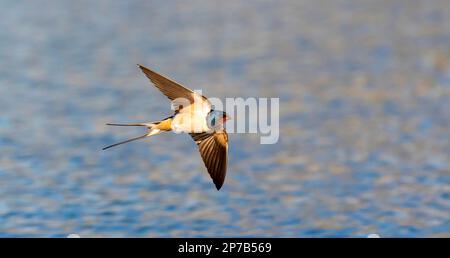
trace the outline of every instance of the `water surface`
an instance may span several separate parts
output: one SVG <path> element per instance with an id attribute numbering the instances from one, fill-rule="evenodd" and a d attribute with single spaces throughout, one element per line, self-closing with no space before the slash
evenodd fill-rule
<path id="1" fill-rule="evenodd" d="M 450 236 L 450 15 L 447 1 L 122 1 L 41 1 L 1 1 L 0 6 L 0 231 L 0 236 L 64 237 L 71 233 L 89 237 L 363 237 L 374 232 L 385 237 L 419 237 Z M 259 135 L 230 134 L 230 153 L 227 180 L 221 191 L 216 191 L 189 136 L 169 134 L 104 151 L 100 148 L 114 142 L 143 133 L 140 129 L 108 128 L 106 122 L 154 121 L 170 114 L 167 99 L 152 86 L 136 67 L 137 63 L 144 64 L 210 96 L 221 97 L 280 97 L 280 141 L 274 145 L 259 145 Z"/>

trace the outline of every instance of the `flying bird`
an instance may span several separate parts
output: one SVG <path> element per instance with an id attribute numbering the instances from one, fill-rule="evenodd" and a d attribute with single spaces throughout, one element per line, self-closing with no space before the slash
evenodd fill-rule
<path id="1" fill-rule="evenodd" d="M 147 68 L 141 65 L 137 65 L 150 81 L 166 96 L 172 101 L 172 106 L 175 111 L 173 115 L 160 121 L 143 123 L 123 124 L 109 123 L 106 125 L 117 126 L 142 126 L 148 129 L 147 133 L 141 136 L 107 146 L 103 150 L 122 144 L 137 140 L 142 139 L 165 132 L 172 131 L 176 133 L 189 133 L 198 146 L 201 156 L 209 174 L 218 191 L 224 183 L 227 167 L 228 145 L 228 135 L 224 127 L 225 122 L 231 118 L 225 112 L 214 109 L 210 101 L 204 96 L 187 88 L 171 79 Z"/>

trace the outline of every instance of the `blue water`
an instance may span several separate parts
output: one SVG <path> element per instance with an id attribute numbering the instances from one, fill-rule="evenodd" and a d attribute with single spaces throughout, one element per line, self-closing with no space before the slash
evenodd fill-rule
<path id="1" fill-rule="evenodd" d="M 87 237 L 363 237 L 373 233 L 386 237 L 423 237 L 450 236 L 450 17 L 447 1 L 231 1 L 1 1 L 0 6 L 0 190 L 0 237 L 64 237 L 72 233 Z M 259 135 L 231 134 L 228 172 L 225 184 L 220 191 L 216 191 L 189 136 L 170 134 L 104 151 L 101 147 L 143 133 L 139 128 L 111 128 L 104 125 L 108 122 L 154 121 L 170 114 L 167 99 L 152 86 L 136 67 L 137 63 L 148 66 L 212 97 L 280 97 L 280 139 L 276 145 L 259 145 Z"/>

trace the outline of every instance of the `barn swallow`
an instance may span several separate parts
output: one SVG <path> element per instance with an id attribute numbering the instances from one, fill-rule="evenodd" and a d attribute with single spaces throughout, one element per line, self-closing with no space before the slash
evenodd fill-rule
<path id="1" fill-rule="evenodd" d="M 227 168 L 228 144 L 228 135 L 224 127 L 225 122 L 231 118 L 225 112 L 214 109 L 210 101 L 204 96 L 185 87 L 171 79 L 147 68 L 141 65 L 137 65 L 150 81 L 166 96 L 172 101 L 172 106 L 175 111 L 173 115 L 160 121 L 143 123 L 123 124 L 109 123 L 106 125 L 117 126 L 142 126 L 148 129 L 147 133 L 141 136 L 134 138 L 105 147 L 103 150 L 122 144 L 137 140 L 142 139 L 165 132 L 172 131 L 178 133 L 189 133 L 198 146 L 201 156 L 209 174 L 218 191 L 224 183 Z"/>

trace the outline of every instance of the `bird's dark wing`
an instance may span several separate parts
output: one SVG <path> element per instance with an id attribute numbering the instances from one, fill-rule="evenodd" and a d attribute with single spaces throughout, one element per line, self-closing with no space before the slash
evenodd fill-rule
<path id="1" fill-rule="evenodd" d="M 165 95 L 171 100 L 175 100 L 178 98 L 184 98 L 190 101 L 191 105 L 197 99 L 205 101 L 209 104 L 207 98 L 193 91 L 170 79 L 141 65 L 138 65 L 139 67 L 155 86 Z"/>
<path id="2" fill-rule="evenodd" d="M 200 154 L 209 173 L 218 191 L 224 183 L 227 167 L 228 138 L 228 136 L 225 130 L 221 130 L 223 131 L 208 133 L 192 133 L 190 134 L 193 139 L 199 147 Z"/>

